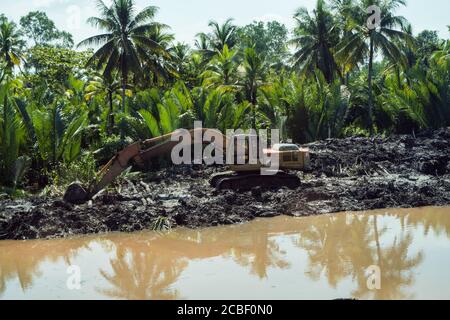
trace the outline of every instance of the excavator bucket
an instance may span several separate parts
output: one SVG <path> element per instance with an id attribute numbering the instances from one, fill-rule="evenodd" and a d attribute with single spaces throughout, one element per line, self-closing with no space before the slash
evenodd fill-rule
<path id="1" fill-rule="evenodd" d="M 139 155 L 141 151 L 140 142 L 130 145 L 115 155 L 101 170 L 97 175 L 99 179 L 94 180 L 86 190 L 79 182 L 75 182 L 70 185 L 66 191 L 63 198 L 64 201 L 74 204 L 84 204 L 110 183 L 118 176 L 129 166 L 132 159 L 136 161 L 140 161 Z"/>
<path id="2" fill-rule="evenodd" d="M 69 186 L 64 195 L 64 201 L 67 202 L 74 204 L 82 204 L 88 201 L 89 199 L 89 192 L 78 182 L 74 182 Z"/>

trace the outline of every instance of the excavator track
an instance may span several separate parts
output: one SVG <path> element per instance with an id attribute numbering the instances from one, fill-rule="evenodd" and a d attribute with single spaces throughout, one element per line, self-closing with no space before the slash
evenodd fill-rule
<path id="1" fill-rule="evenodd" d="M 212 186 L 218 190 L 249 190 L 255 187 L 261 186 L 262 187 L 286 187 L 294 189 L 300 186 L 300 180 L 297 176 L 283 172 L 279 172 L 274 175 L 261 175 L 260 172 L 248 173 L 223 172 L 212 177 L 210 182 Z"/>

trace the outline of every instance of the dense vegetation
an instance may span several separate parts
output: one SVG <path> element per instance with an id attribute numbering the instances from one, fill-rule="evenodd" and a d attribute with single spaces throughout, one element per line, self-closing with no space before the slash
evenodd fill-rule
<path id="1" fill-rule="evenodd" d="M 297 26 L 292 30 L 277 22 L 257 22 L 241 27 L 234 25 L 232 18 L 221 24 L 211 20 L 206 31 L 198 34 L 194 46 L 176 42 L 168 26 L 157 21 L 157 8 L 151 6 L 137 13 L 132 0 L 115 0 L 110 8 L 98 0 L 98 15 L 87 21 L 100 30 L 99 34 L 86 39 L 75 47 L 71 35 L 57 29 L 44 12 L 32 12 L 21 18 L 19 25 L 0 15 L 0 184 L 5 192 L 19 194 L 18 189 L 38 190 L 80 179 L 90 179 L 97 167 L 118 149 L 129 142 L 170 132 L 177 128 L 193 126 L 193 120 L 202 120 L 206 128 L 280 128 L 283 137 L 302 143 L 320 139 L 358 134 L 414 133 L 418 130 L 450 126 L 450 40 L 439 39 L 437 32 L 426 30 L 415 36 L 407 19 L 396 15 L 396 9 L 405 4 L 405 0 L 319 0 L 312 13 L 301 7 L 293 14 Z M 373 4 L 381 8 L 381 22 L 374 28 L 369 28 L 366 8 Z"/>

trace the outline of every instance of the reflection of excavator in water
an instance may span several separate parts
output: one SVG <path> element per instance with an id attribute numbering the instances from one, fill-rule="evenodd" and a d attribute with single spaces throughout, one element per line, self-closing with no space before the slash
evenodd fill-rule
<path id="1" fill-rule="evenodd" d="M 229 171 L 216 174 L 211 177 L 211 185 L 218 189 L 249 189 L 256 186 L 285 186 L 291 188 L 299 187 L 300 181 L 297 176 L 281 170 L 305 170 L 309 164 L 309 150 L 300 148 L 294 144 L 277 144 L 263 151 L 266 156 L 278 156 L 278 170 L 270 174 L 262 175 L 261 168 L 270 170 L 270 162 L 264 161 L 258 157 L 257 163 L 249 163 L 249 140 L 258 138 L 253 135 L 236 135 L 232 137 L 224 136 L 217 130 L 201 128 L 188 131 L 192 137 L 189 145 L 193 146 L 195 141 L 195 135 L 201 135 L 202 139 L 206 131 L 214 132 L 216 138 L 223 137 L 223 152 L 230 148 L 230 142 L 235 146 L 237 141 L 245 141 L 245 147 L 244 152 L 238 153 L 237 148 L 233 147 L 234 153 L 233 165 L 229 165 Z M 100 171 L 89 187 L 85 188 L 76 182 L 70 185 L 64 196 L 65 201 L 77 204 L 87 202 L 107 186 L 126 169 L 133 165 L 143 168 L 150 161 L 171 153 L 173 148 L 181 142 L 171 140 L 173 133 L 162 136 L 132 144 L 115 155 Z"/>

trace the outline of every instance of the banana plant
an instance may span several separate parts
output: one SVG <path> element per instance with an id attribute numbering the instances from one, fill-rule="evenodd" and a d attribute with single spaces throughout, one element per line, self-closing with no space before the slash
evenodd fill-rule
<path id="1" fill-rule="evenodd" d="M 240 76 L 240 80 L 237 85 L 241 90 L 244 95 L 246 100 L 251 103 L 252 109 L 252 128 L 257 128 L 258 102 L 258 97 L 260 89 L 264 84 L 267 64 L 262 55 L 256 52 L 256 50 L 252 47 L 244 49 L 244 59 L 242 64 L 238 70 Z"/>

